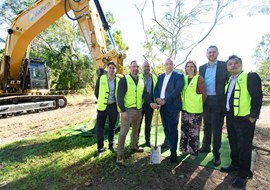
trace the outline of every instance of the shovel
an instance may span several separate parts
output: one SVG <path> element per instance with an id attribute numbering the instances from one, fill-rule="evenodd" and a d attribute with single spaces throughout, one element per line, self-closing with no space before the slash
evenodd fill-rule
<path id="1" fill-rule="evenodd" d="M 157 145 L 157 141 L 158 129 L 158 124 L 159 108 L 156 112 L 155 123 L 155 145 L 151 147 L 150 160 L 150 164 L 160 164 L 161 162 L 161 146 L 159 145 Z"/>

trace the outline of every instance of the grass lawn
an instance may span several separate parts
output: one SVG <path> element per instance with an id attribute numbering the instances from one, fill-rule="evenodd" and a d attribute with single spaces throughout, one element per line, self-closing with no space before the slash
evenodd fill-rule
<path id="1" fill-rule="evenodd" d="M 114 167 L 114 156 L 107 151 L 102 159 L 96 159 L 96 140 L 92 137 L 83 137 L 80 135 L 67 132 L 66 129 L 59 129 L 41 136 L 26 139 L 14 142 L 0 147 L 0 188 L 7 189 L 69 189 L 74 188 L 80 184 L 84 184 L 91 177 L 91 173 L 100 172 L 104 172 L 111 169 L 110 166 Z M 82 123 L 81 125 L 89 126 L 89 123 Z M 106 164 L 106 168 L 102 167 Z M 83 174 L 87 172 L 87 176 Z"/>
<path id="2" fill-rule="evenodd" d="M 96 140 L 94 137 L 94 121 L 87 121 L 73 126 L 69 126 L 52 131 L 39 136 L 18 141 L 7 144 L 0 147 L 0 189 L 26 189 L 88 189 L 89 186 L 92 189 L 100 189 L 99 183 L 106 178 L 106 182 L 107 188 L 110 188 L 110 184 L 114 184 L 116 178 L 121 179 L 128 177 L 129 181 L 125 183 L 119 183 L 116 187 L 111 189 L 131 188 L 132 189 L 137 187 L 139 182 L 140 185 L 149 183 L 143 175 L 158 175 L 168 169 L 166 164 L 162 164 L 154 167 L 149 164 L 149 158 L 150 148 L 145 147 L 145 153 L 141 154 L 132 154 L 128 145 L 125 150 L 125 163 L 129 166 L 122 171 L 115 163 L 116 155 L 108 150 L 108 144 L 106 139 L 105 146 L 106 150 L 102 158 L 97 158 L 96 145 Z M 212 155 L 201 154 L 194 162 L 189 157 L 183 158 L 179 156 L 180 159 L 196 165 L 203 165 L 207 167 L 214 168 L 211 161 Z M 159 126 L 159 130 L 158 145 L 162 142 L 164 138 L 162 126 Z M 144 144 L 144 136 L 143 138 L 144 128 L 141 132 L 140 144 Z M 169 155 L 169 150 L 161 152 L 164 158 Z M 228 156 L 228 145 L 225 144 L 223 149 Z M 152 143 L 154 143 L 154 126 L 152 129 Z M 131 136 L 127 136 L 126 145 L 130 143 Z M 117 142 L 118 135 L 116 133 L 115 138 L 115 142 Z M 107 189 L 103 185 L 102 189 Z"/>

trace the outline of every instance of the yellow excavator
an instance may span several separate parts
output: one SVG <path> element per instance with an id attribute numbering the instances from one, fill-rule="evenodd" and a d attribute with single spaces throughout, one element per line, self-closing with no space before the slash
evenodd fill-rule
<path id="1" fill-rule="evenodd" d="M 60 95 L 49 95 L 48 68 L 43 60 L 36 58 L 30 58 L 27 50 L 32 40 L 44 30 L 66 13 L 67 17 L 78 22 L 81 32 L 89 49 L 93 60 L 97 68 L 104 68 L 108 62 L 113 61 L 117 66 L 117 74 L 123 74 L 123 62 L 126 56 L 118 51 L 107 21 L 98 0 L 39 0 L 29 8 L 16 16 L 11 26 L 8 30 L 8 34 L 6 39 L 4 55 L 0 67 L 0 82 L 1 86 L 0 93 L 0 116 L 4 116 L 16 113 L 28 112 L 40 110 L 46 110 L 50 109 L 63 108 L 67 105 L 67 101 L 65 97 Z M 104 29 L 107 33 L 113 46 L 112 50 L 108 51 L 105 43 Z M 74 13 L 70 17 L 70 11 Z"/>

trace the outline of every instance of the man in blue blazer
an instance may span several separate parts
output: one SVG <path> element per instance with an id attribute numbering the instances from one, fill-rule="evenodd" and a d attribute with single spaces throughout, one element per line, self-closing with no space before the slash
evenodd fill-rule
<path id="1" fill-rule="evenodd" d="M 182 107 L 181 92 L 184 86 L 184 80 L 183 75 L 173 70 L 174 68 L 174 63 L 169 57 L 165 62 L 165 68 L 166 72 L 160 75 L 158 78 L 154 93 L 157 103 L 161 106 L 160 113 L 165 134 L 165 138 L 169 141 L 170 149 L 171 153 L 169 163 L 177 162 L 177 156 L 176 152 L 178 140 L 178 129 L 179 115 Z"/>

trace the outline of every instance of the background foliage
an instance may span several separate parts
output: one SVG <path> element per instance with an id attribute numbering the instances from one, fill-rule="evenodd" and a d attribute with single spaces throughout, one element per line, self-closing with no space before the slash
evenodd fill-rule
<path id="1" fill-rule="evenodd" d="M 269 95 L 270 89 L 270 33 L 263 35 L 260 42 L 257 46 L 256 50 L 253 57 L 256 60 L 257 72 L 260 76 L 262 80 L 263 88 L 262 88 L 265 95 Z"/>

